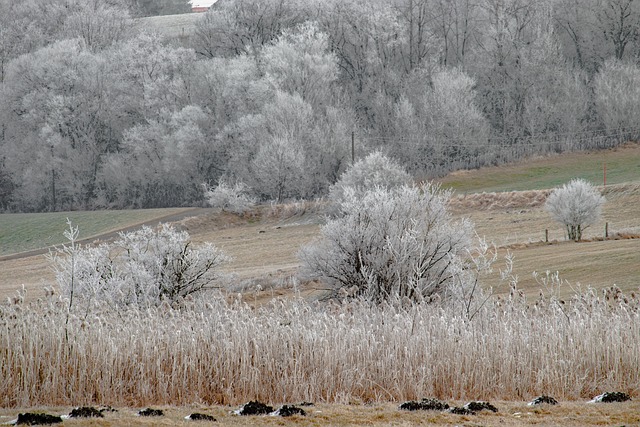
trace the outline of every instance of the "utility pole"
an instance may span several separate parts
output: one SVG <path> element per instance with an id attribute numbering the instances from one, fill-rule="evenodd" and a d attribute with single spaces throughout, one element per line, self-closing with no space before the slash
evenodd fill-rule
<path id="1" fill-rule="evenodd" d="M 355 133 L 356 132 L 352 131 L 351 138 L 351 148 L 352 166 L 355 162 Z"/>
<path id="2" fill-rule="evenodd" d="M 413 52 L 414 48 L 414 34 L 413 25 L 414 17 L 413 0 L 409 0 L 409 71 L 413 70 L 414 64 Z"/>
<path id="3" fill-rule="evenodd" d="M 52 186 L 51 184 L 52 190 L 52 212 L 56 212 L 56 198 L 55 177 L 54 156 L 54 148 L 52 144 L 51 149 L 51 174 Z"/>

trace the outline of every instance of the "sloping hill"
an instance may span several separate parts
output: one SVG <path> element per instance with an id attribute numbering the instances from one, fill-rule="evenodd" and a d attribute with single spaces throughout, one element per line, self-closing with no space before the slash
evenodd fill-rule
<path id="1" fill-rule="evenodd" d="M 615 284 L 626 290 L 640 287 L 640 239 L 627 239 L 640 234 L 640 145 L 630 145 L 609 152 L 568 154 L 546 158 L 520 164 L 453 174 L 443 179 L 443 185 L 459 188 L 451 203 L 452 213 L 459 217 L 469 217 L 475 223 L 478 234 L 495 243 L 503 256 L 508 249 L 515 257 L 514 273 L 518 275 L 520 286 L 533 296 L 541 289 L 532 276 L 532 272 L 560 271 L 562 277 L 571 282 L 560 291 L 566 296 L 579 283 L 585 286 L 604 287 Z M 179 226 L 187 230 L 195 242 L 211 241 L 226 251 L 235 258 L 226 270 L 235 274 L 239 284 L 262 284 L 263 288 L 284 284 L 298 267 L 297 254 L 300 246 L 318 237 L 321 219 L 317 212 L 304 211 L 284 216 L 272 215 L 267 208 L 261 213 L 245 218 L 203 210 L 193 219 L 182 219 L 196 215 L 193 210 L 159 211 L 152 220 L 179 221 Z M 585 237 L 592 241 L 583 243 L 566 242 L 564 228 L 552 220 L 542 207 L 551 184 L 565 182 L 574 177 L 573 173 L 599 164 L 604 158 L 607 162 L 613 181 L 624 180 L 636 182 L 608 185 L 601 190 L 607 199 L 601 221 L 585 231 Z M 62 243 L 66 214 L 39 214 L 40 218 L 30 215 L 0 216 L 0 238 L 4 254 Z M 40 296 L 44 284 L 52 284 L 54 278 L 49 265 L 42 255 L 11 260 L 0 260 L 0 298 L 12 294 L 23 284 L 33 291 L 32 297 Z M 87 216 L 80 225 L 81 236 L 98 236 L 96 225 L 103 224 L 103 234 L 143 222 L 139 220 L 104 227 L 108 222 L 100 215 L 138 215 L 145 211 L 72 213 Z M 498 273 L 484 280 L 485 286 L 496 286 Z M 610 236 L 619 239 L 602 241 L 607 223 Z M 524 191 L 490 191 L 496 188 L 505 189 L 518 188 Z M 39 232 L 45 225 L 54 228 Z M 543 242 L 548 234 L 549 243 Z"/>
<path id="2" fill-rule="evenodd" d="M 582 178 L 591 182 L 595 185 L 603 185 L 606 173 L 606 185 L 640 181 L 640 143 L 630 143 L 615 149 L 592 152 L 586 152 L 566 153 L 557 155 L 527 159 L 516 163 L 493 167 L 482 168 L 478 170 L 455 172 L 443 178 L 438 180 L 445 188 L 451 188 L 460 193 L 511 191 L 516 191 L 553 188 L 568 181 L 573 178 Z"/>

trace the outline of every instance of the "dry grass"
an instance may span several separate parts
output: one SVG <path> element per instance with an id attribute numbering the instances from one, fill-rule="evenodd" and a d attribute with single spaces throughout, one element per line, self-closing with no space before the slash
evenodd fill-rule
<path id="1" fill-rule="evenodd" d="M 578 288 L 594 287 L 599 288 L 616 285 L 624 290 L 634 290 L 640 287 L 639 268 L 640 238 L 629 239 L 640 234 L 640 183 L 626 183 L 601 189 L 607 200 L 604 206 L 602 219 L 585 231 L 585 238 L 590 241 L 578 243 L 567 241 L 564 228 L 551 220 L 543 205 L 548 194 L 547 190 L 497 193 L 483 193 L 454 197 L 451 207 L 457 216 L 468 217 L 474 221 L 477 233 L 502 248 L 501 254 L 505 255 L 508 249 L 515 257 L 514 270 L 520 287 L 529 295 L 537 295 L 542 287 L 531 274 L 535 271 L 542 273 L 559 271 L 565 282 L 559 291 L 562 298 L 568 298 Z M 484 284 L 491 286 L 497 283 L 498 270 Z M 603 240 L 607 222 L 610 240 Z M 548 230 L 549 245 L 545 243 L 545 230 Z M 504 293 L 508 289 L 497 289 L 498 293 Z"/>
<path id="2" fill-rule="evenodd" d="M 218 422 L 198 422 L 198 426 L 219 425 L 236 427 L 261 425 L 270 426 L 408 426 L 426 425 L 435 427 L 456 425 L 475 426 L 499 425 L 507 427 L 516 426 L 554 426 L 577 427 L 612 425 L 623 425 L 630 426 L 640 424 L 640 402 L 592 405 L 581 402 L 562 402 L 558 405 L 533 408 L 518 402 L 499 401 L 493 402 L 499 409 L 499 413 L 482 412 L 475 416 L 462 416 L 436 412 L 417 412 L 399 411 L 396 404 L 353 405 L 321 404 L 307 409 L 307 417 L 296 416 L 288 418 L 257 416 L 242 417 L 231 415 L 229 411 L 236 408 L 216 406 L 162 407 L 166 417 L 158 418 L 145 418 L 136 416 L 137 409 L 122 409 L 117 413 L 109 414 L 102 420 L 65 420 L 64 425 L 83 426 L 113 426 L 117 425 L 140 426 L 171 426 L 183 424 L 185 416 L 193 412 L 203 412 L 214 416 Z M 34 411 L 30 409 L 0 409 L 0 423 L 16 418 L 18 412 Z M 72 408 L 67 407 L 46 408 L 46 412 L 52 414 L 68 414 Z M 466 402 L 449 402 L 461 405 Z"/>
<path id="3" fill-rule="evenodd" d="M 309 401 L 340 404 L 392 402 L 431 396 L 443 399 L 525 401 L 543 393 L 564 400 L 585 400 L 605 391 L 624 391 L 637 397 L 640 380 L 640 347 L 631 344 L 640 336 L 640 297 L 610 293 L 606 297 L 590 292 L 568 303 L 559 303 L 553 298 L 526 301 L 517 296 L 490 302 L 471 321 L 461 314 L 462 309 L 446 305 L 399 306 L 389 305 L 374 307 L 356 302 L 344 305 L 311 303 L 301 299 L 279 299 L 255 309 L 236 299 L 210 295 L 177 311 L 164 306 L 157 309 L 120 311 L 87 311 L 79 301 L 67 324 L 66 301 L 53 298 L 34 303 L 2 306 L 0 316 L 0 407 L 103 404 L 125 406 L 212 404 L 238 404 L 255 399 L 272 403 Z"/>

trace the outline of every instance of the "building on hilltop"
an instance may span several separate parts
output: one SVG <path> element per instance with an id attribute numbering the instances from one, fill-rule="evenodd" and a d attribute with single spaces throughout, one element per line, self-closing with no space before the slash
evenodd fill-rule
<path id="1" fill-rule="evenodd" d="M 197 13 L 207 12 L 209 9 L 217 0 L 197 0 L 192 2 L 192 12 Z"/>

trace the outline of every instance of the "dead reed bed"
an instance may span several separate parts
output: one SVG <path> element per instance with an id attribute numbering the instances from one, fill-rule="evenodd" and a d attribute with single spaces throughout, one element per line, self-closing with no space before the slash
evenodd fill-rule
<path id="1" fill-rule="evenodd" d="M 542 393 L 566 400 L 590 398 L 604 391 L 619 390 L 637 396 L 640 379 L 640 298 L 609 289 L 606 294 L 589 291 L 566 302 L 546 297 L 527 302 L 516 293 L 504 299 L 490 301 L 471 319 L 459 314 L 454 306 L 439 304 L 373 306 L 357 301 L 346 303 L 313 303 L 300 298 L 280 299 L 256 309 L 238 300 L 213 295 L 175 310 L 167 306 L 135 310 L 84 310 L 79 303 L 67 319 L 68 301 L 54 297 L 31 303 L 0 305 L 0 407 L 107 404 L 117 406 L 209 404 L 237 404 L 254 399 L 275 403 L 306 401 L 335 403 L 393 402 L 430 396 L 446 399 L 528 400 Z"/>

